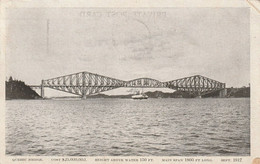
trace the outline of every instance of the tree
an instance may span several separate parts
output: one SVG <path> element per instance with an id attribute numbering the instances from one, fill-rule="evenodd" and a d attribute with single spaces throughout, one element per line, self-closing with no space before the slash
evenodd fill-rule
<path id="1" fill-rule="evenodd" d="M 13 80 L 12 76 L 10 76 L 9 81 L 10 82 L 14 81 Z"/>

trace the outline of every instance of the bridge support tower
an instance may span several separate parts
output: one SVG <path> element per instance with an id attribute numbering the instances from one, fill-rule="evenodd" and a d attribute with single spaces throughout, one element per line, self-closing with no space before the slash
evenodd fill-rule
<path id="1" fill-rule="evenodd" d="M 219 97 L 221 98 L 225 98 L 227 95 L 227 89 L 226 88 L 224 89 L 219 91 Z"/>
<path id="2" fill-rule="evenodd" d="M 86 76 L 85 72 L 82 72 L 82 99 L 86 99 Z"/>
<path id="3" fill-rule="evenodd" d="M 225 83 L 222 83 L 223 87 L 223 89 L 219 91 L 219 97 L 222 98 L 223 98 L 227 97 L 227 90 L 225 86 L 226 86 Z"/>
<path id="4" fill-rule="evenodd" d="M 42 80 L 41 85 L 41 97 L 44 98 L 44 80 Z"/>
<path id="5" fill-rule="evenodd" d="M 201 92 L 199 91 L 198 90 L 196 98 L 203 98 L 201 96 Z"/>

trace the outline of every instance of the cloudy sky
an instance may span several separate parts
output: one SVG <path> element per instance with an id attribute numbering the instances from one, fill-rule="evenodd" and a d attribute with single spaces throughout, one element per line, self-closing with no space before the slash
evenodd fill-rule
<path id="1" fill-rule="evenodd" d="M 6 55 L 6 75 L 22 80 L 29 84 L 40 84 L 40 80 L 83 71 L 87 71 L 123 80 L 129 80 L 141 77 L 148 77 L 163 81 L 167 81 L 198 74 L 223 82 L 230 86 L 238 87 L 247 86 L 250 81 L 249 58 L 250 51 L 249 34 L 249 9 L 245 8 L 159 8 L 147 9 L 143 8 L 135 9 L 112 9 L 76 8 L 72 9 L 64 8 L 42 9 L 32 9 L 9 9 L 7 15 L 8 24 Z"/>

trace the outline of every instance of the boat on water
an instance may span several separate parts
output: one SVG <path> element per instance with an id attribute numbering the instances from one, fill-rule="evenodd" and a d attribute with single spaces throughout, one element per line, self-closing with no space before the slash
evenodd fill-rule
<path id="1" fill-rule="evenodd" d="M 148 96 L 142 92 L 143 93 L 138 92 L 137 94 L 132 96 L 132 99 L 140 99 L 138 100 L 144 99 L 148 99 Z"/>

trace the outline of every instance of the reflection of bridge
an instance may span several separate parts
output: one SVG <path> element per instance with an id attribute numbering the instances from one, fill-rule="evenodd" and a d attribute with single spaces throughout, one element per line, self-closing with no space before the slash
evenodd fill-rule
<path id="1" fill-rule="evenodd" d="M 82 96 L 83 99 L 85 99 L 87 95 L 90 95 L 102 92 L 121 87 L 126 87 L 147 88 L 170 88 L 179 91 L 189 92 L 194 94 L 199 97 L 212 92 L 219 91 L 221 97 L 225 97 L 226 95 L 225 83 L 222 83 L 203 76 L 197 75 L 193 76 L 165 82 L 161 82 L 157 80 L 149 78 L 141 78 L 128 81 L 125 81 L 104 76 L 87 72 L 81 72 L 77 73 L 54 78 L 46 80 L 42 80 L 41 86 L 32 85 L 29 87 L 36 88 L 41 88 L 41 96 L 44 97 L 44 88 L 47 87 L 61 91 L 70 93 Z"/>

